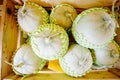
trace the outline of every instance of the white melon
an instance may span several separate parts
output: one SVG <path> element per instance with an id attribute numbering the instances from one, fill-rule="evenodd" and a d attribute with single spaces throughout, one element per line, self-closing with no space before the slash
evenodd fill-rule
<path id="1" fill-rule="evenodd" d="M 21 28 L 24 32 L 30 33 L 34 31 L 39 25 L 44 24 L 49 22 L 49 15 L 46 10 L 42 7 L 34 3 L 30 2 L 26 2 L 25 5 L 18 9 L 17 18 L 18 23 Z"/>
<path id="2" fill-rule="evenodd" d="M 21 75 L 25 75 L 34 74 L 41 70 L 44 66 L 46 63 L 46 61 L 38 57 L 33 51 L 30 45 L 26 44 L 25 44 L 21 46 L 15 53 L 13 57 L 13 58 L 12 62 L 13 60 L 12 66 L 15 73 Z"/>
<path id="3" fill-rule="evenodd" d="M 75 77 L 79 77 L 84 75 L 90 71 L 92 66 L 93 60 L 92 61 L 91 51 L 90 53 L 89 49 L 83 47 L 77 44 L 75 44 L 71 46 L 70 47 L 65 56 L 59 59 L 60 65 L 64 72 L 69 75 Z"/>
<path id="4" fill-rule="evenodd" d="M 103 46 L 109 43 L 114 37 L 116 35 L 115 31 L 117 24 L 116 26 L 116 22 L 114 18 L 108 13 L 106 9 L 100 8 L 90 8 L 92 9 L 88 9 L 79 14 L 75 20 L 72 27 L 72 32 L 74 37 L 76 41 L 76 42 L 85 47 L 90 48 L 98 48 Z"/>
<path id="5" fill-rule="evenodd" d="M 119 59 L 120 55 L 120 52 L 118 44 L 114 41 L 111 42 L 107 45 L 103 47 L 94 49 L 93 52 L 94 50 L 95 59 L 94 64 L 100 66 L 111 66 L 115 64 Z"/>
<path id="6" fill-rule="evenodd" d="M 51 24 L 46 24 L 39 26 L 32 34 L 30 38 L 30 43 L 33 49 L 33 50 L 36 54 L 37 55 L 42 58 L 48 60 L 52 60 L 57 59 L 65 54 L 66 54 L 66 52 L 68 48 L 69 43 L 69 39 L 67 34 L 65 30 L 61 27 L 59 25 Z"/>

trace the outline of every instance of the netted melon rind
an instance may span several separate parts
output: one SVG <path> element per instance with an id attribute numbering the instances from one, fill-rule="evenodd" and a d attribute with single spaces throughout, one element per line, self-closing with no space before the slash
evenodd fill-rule
<path id="1" fill-rule="evenodd" d="M 34 52 L 40 57 L 46 60 L 52 60 L 57 59 L 65 55 L 67 51 L 69 44 L 69 40 L 68 36 L 66 32 L 63 28 L 58 25 L 52 24 L 45 24 L 40 26 L 31 34 L 34 35 L 30 37 L 30 45 L 31 45 Z M 46 56 L 48 55 L 44 56 L 40 55 L 45 53 L 40 53 L 38 47 L 38 46 L 34 41 L 35 38 L 37 37 L 33 37 L 38 35 L 39 37 L 39 34 L 43 32 L 45 29 L 49 30 L 51 32 L 55 32 L 53 31 L 57 32 L 56 31 L 59 33 L 60 32 L 61 33 L 60 36 L 62 40 L 62 43 L 64 43 L 62 46 L 62 50 L 61 48 L 60 52 L 56 53 L 56 55 L 52 56 Z"/>
<path id="2" fill-rule="evenodd" d="M 26 5 L 27 5 L 32 6 L 34 6 L 37 10 L 38 8 L 38 11 L 42 14 L 40 20 L 41 18 L 41 22 L 39 22 L 39 25 L 49 23 L 49 15 L 47 11 L 41 6 L 35 3 L 31 2 L 27 2 L 24 4 L 26 4 L 25 7 L 26 7 Z M 21 30 L 28 34 L 28 35 L 32 32 L 27 32 L 26 29 L 25 31 L 22 25 L 20 24 L 23 24 L 18 22 L 20 21 L 17 21 L 19 26 Z M 20 7 L 18 10 L 17 16 L 17 20 L 18 20 L 19 16 L 18 18 L 19 14 L 21 14 L 20 11 L 20 9 L 24 8 L 22 7 Z M 38 17 L 40 17 L 39 15 Z M 27 7 L 27 8 L 28 8 L 29 7 Z M 28 27 L 29 27 L 29 26 L 28 25 Z"/>
<path id="3" fill-rule="evenodd" d="M 82 73 L 76 73 L 76 72 L 70 69 L 70 67 L 67 65 L 67 63 L 65 62 L 65 59 L 62 57 L 59 59 L 59 63 L 60 63 L 61 68 L 63 69 L 63 71 L 68 75 L 73 77 L 81 77 L 87 74 L 87 73 L 89 73 L 92 69 L 91 69 L 92 68 L 92 64 L 93 62 L 92 62 L 92 56 L 91 56 L 91 60 L 88 60 L 91 61 L 91 63 L 90 66 L 87 67 L 90 67 L 88 70 L 86 70 L 85 72 L 82 72 Z M 73 47 L 76 46 L 76 44 L 73 44 L 69 49 L 72 49 Z M 91 55 L 91 54 L 90 54 Z M 72 64 L 71 64 L 72 65 Z M 91 66 L 91 67 L 90 66 Z M 83 68 L 84 68 L 84 67 Z"/>
<path id="4" fill-rule="evenodd" d="M 41 59 L 41 62 L 37 62 L 40 64 L 38 70 L 34 71 L 32 74 L 38 73 L 41 69 L 42 70 L 45 65 L 47 61 L 43 59 Z M 14 62 L 14 58 L 18 50 L 22 47 L 28 45 L 26 46 L 31 46 L 28 44 L 25 44 L 21 45 L 18 49 L 17 48 L 13 54 L 12 58 L 11 59 L 13 65 Z M 25 74 L 18 71 L 13 67 L 15 66 L 12 66 L 13 72 L 18 75 L 26 76 L 27 75 L 32 75 L 30 74 Z"/>
<path id="5" fill-rule="evenodd" d="M 77 16 L 73 23 L 72 27 L 72 31 L 73 37 L 74 37 L 76 42 L 81 45 L 87 48 L 91 48 L 91 49 L 103 47 L 109 43 L 115 38 L 113 37 L 117 35 L 114 33 L 110 40 L 108 42 L 101 44 L 100 45 L 89 42 L 90 41 L 86 39 L 82 33 L 81 34 L 77 32 L 75 28 L 77 27 L 75 27 L 81 18 L 85 16 L 89 13 L 95 11 L 101 11 L 99 10 L 106 12 L 108 12 L 108 10 L 103 8 L 93 8 L 86 10 L 82 12 L 82 13 Z"/>
<path id="6" fill-rule="evenodd" d="M 115 47 L 116 45 L 116 49 L 117 48 L 119 53 L 116 54 L 119 54 L 119 57 L 116 58 L 118 58 L 114 63 L 110 64 L 103 64 L 98 61 L 97 60 L 94 49 L 93 48 L 92 54 L 94 54 L 94 64 L 92 65 L 96 65 L 102 67 L 102 66 L 108 68 L 106 67 L 110 68 L 108 67 L 112 66 L 118 62 L 120 55 L 120 48 L 118 44 L 113 40 L 112 39 L 111 45 L 112 43 Z M 109 44 L 108 43 L 108 45 L 109 45 Z M 107 45 L 106 44 L 106 46 L 107 46 Z M 104 45 L 104 47 L 105 47 L 105 46 Z M 102 50 L 102 49 L 101 48 L 101 50 Z"/>
<path id="7" fill-rule="evenodd" d="M 68 4 L 67 4 L 63 3 L 65 4 L 60 4 L 58 5 L 54 8 L 52 10 L 50 14 L 50 23 L 52 23 L 57 24 L 61 26 L 65 29 L 67 29 L 71 27 L 74 19 L 75 19 L 77 15 L 77 12 L 74 7 Z M 64 11 L 63 16 L 63 17 L 70 20 L 63 22 L 64 21 L 60 19 L 62 18 L 57 19 L 56 20 L 55 14 L 57 13 L 56 10 L 58 9 L 61 8 L 62 9 L 61 13 L 62 12 Z M 71 17 L 71 18 L 67 18 L 69 17 L 65 16 L 65 12 L 68 10 L 64 10 L 64 7 L 66 7 L 70 8 L 68 11 L 68 12 L 72 14 Z M 56 16 L 60 16 L 59 14 L 57 15 Z M 61 22 L 62 24 L 58 23 Z M 72 11 L 69 10 L 71 9 Z M 72 17 L 73 19 L 71 19 Z M 63 9 L 62 8 L 63 6 Z M 58 21 L 59 21 L 60 22 L 58 22 Z M 65 24 L 63 24 L 63 23 L 64 23 Z M 61 17 L 62 17 L 62 16 L 61 16 Z"/>

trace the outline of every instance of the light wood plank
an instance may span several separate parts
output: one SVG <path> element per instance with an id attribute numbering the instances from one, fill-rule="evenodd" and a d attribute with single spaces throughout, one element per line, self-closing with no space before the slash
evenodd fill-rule
<path id="1" fill-rule="evenodd" d="M 0 16 L 2 16 L 2 11 L 3 5 L 0 5 Z"/>
<path id="2" fill-rule="evenodd" d="M 43 74 L 44 73 L 40 74 L 37 74 L 28 76 L 23 79 L 26 80 L 94 80 L 92 79 L 96 80 L 94 79 L 105 80 L 120 80 L 120 78 L 117 76 L 109 72 L 105 71 L 100 71 L 98 72 L 91 72 L 84 76 L 78 78 L 74 78 L 67 75 L 63 73 L 50 73 L 52 74 L 47 73 Z M 18 77 L 17 75 L 17 77 L 14 75 L 12 75 L 3 79 L 11 79 L 22 80 L 20 79 L 24 77 Z"/>
<path id="3" fill-rule="evenodd" d="M 2 17 L 2 23 L 0 31 L 0 41 L 1 45 L 0 43 L 0 49 L 3 51 L 0 51 L 0 63 L 1 61 L 0 65 L 1 63 L 0 68 L 0 73 L 1 71 L 0 75 L 2 79 L 3 78 L 10 74 L 12 71 L 11 66 L 10 66 L 3 61 L 7 61 L 10 62 L 11 60 L 11 56 L 12 58 L 13 53 L 16 49 L 17 44 L 18 28 L 16 22 L 15 16 L 14 15 L 15 11 L 14 8 L 14 4 L 10 1 L 12 0 L 4 0 L 3 9 L 4 7 Z"/>

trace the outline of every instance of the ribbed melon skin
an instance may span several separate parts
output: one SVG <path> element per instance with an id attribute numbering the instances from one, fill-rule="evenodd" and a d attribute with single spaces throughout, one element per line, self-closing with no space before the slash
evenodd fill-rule
<path id="1" fill-rule="evenodd" d="M 92 50 L 92 55 L 94 60 L 94 64 L 93 65 L 95 65 L 96 67 L 98 66 L 98 67 L 106 67 L 107 68 L 108 67 L 108 68 L 112 66 L 118 62 L 120 56 L 120 48 L 119 45 L 114 40 L 110 43 L 109 44 L 101 48 L 98 49 L 94 49 Z M 108 59 L 108 56 L 111 56 L 114 55 L 115 56 L 116 55 L 116 57 L 109 57 L 110 59 Z M 109 61 L 110 60 L 110 62 L 105 64 L 104 62 L 106 62 L 106 60 L 108 60 Z M 104 58 L 100 60 L 100 58 L 103 56 Z M 110 52 L 111 50 L 114 51 L 114 53 Z M 98 50 L 101 51 L 101 52 L 97 53 Z M 100 56 L 99 53 L 104 54 Z M 111 53 L 113 54 L 111 55 Z M 111 59 L 113 59 L 112 61 Z M 102 52 L 104 52 L 102 53 Z M 106 57 L 105 56 L 106 55 Z M 113 61 L 115 61 L 113 62 Z M 98 65 L 96 66 L 96 65 Z M 108 52 L 107 51 L 108 51 Z M 106 53 L 105 52 L 106 52 Z M 116 53 L 115 52 L 116 52 Z M 108 55 L 109 54 L 109 55 Z M 106 59 L 107 58 L 107 59 Z"/>
<path id="2" fill-rule="evenodd" d="M 50 23 L 49 22 L 49 15 L 47 11 L 41 6 L 35 3 L 31 2 L 26 2 L 24 6 L 19 7 L 17 14 L 17 21 L 21 30 L 29 34 L 34 31 L 36 27 L 42 24 Z M 21 11 L 22 11 L 22 8 L 24 10 L 25 8 L 26 12 L 24 15 L 23 15 Z M 32 27 L 32 29 L 30 30 L 25 29 L 28 27 L 28 29 Z"/>
<path id="3" fill-rule="evenodd" d="M 38 68 L 39 69 L 35 68 L 38 70 L 34 71 L 32 72 L 34 73 L 26 74 L 21 72 L 16 69 L 18 68 L 15 68 L 15 66 L 12 66 L 13 70 L 15 73 L 15 74 L 24 76 L 38 73 L 45 65 L 46 64 L 46 60 L 42 59 L 38 57 L 33 53 L 32 54 L 36 56 L 36 58 L 40 59 L 39 60 L 38 64 L 40 64 Z M 13 55 L 12 58 L 12 64 L 14 65 L 14 63 L 16 60 L 15 59 L 16 55 L 19 55 L 17 53 L 21 48 L 29 46 L 30 49 L 32 49 L 29 44 L 25 44 L 21 45 L 18 49 L 17 48 Z M 25 57 L 28 58 L 30 57 Z M 26 62 L 25 65 L 27 64 Z M 21 54 L 22 54 L 22 53 L 21 52 Z M 24 56 L 23 57 L 24 59 Z M 22 67 L 21 66 L 21 68 L 22 68 Z"/>
<path id="4" fill-rule="evenodd" d="M 58 25 L 52 24 L 45 24 L 40 26 L 31 34 L 34 35 L 30 37 L 30 43 L 34 52 L 41 58 L 45 59 L 46 60 L 53 60 L 58 59 L 66 54 L 66 53 L 68 49 L 69 44 L 69 40 L 68 35 L 64 29 Z M 55 32 L 56 34 L 56 32 L 61 34 L 60 35 L 59 38 L 61 39 L 59 39 L 62 44 L 60 51 L 56 53 L 52 56 L 49 56 L 50 53 L 48 53 L 50 52 L 46 53 L 46 55 L 42 55 L 45 53 L 41 53 L 39 47 L 37 46 L 40 46 L 36 43 L 35 42 L 35 41 L 38 34 L 38 38 L 40 38 L 40 37 L 39 35 L 43 33 L 44 34 L 45 33 L 46 35 L 46 32 L 50 32 L 51 33 L 47 35 L 49 35 Z M 46 50 L 45 47 L 44 50 Z M 41 38 L 42 37 L 44 36 L 41 36 Z M 35 35 L 36 37 L 34 37 Z M 53 42 L 54 44 L 54 41 Z"/>
<path id="5" fill-rule="evenodd" d="M 76 9 L 72 6 L 68 4 L 60 4 L 58 5 L 52 9 L 51 13 L 50 14 L 50 23 L 52 23 L 57 24 L 61 26 L 65 29 L 67 30 L 67 29 L 71 28 L 73 22 L 77 15 L 77 13 Z"/>
<path id="6" fill-rule="evenodd" d="M 81 58 L 77 61 L 77 63 L 78 61 L 77 65 L 71 63 L 73 62 L 68 61 L 66 61 L 66 55 L 68 57 L 68 55 L 71 56 L 75 56 L 75 51 L 74 53 L 73 51 L 71 52 L 69 51 L 73 50 L 76 46 L 80 46 L 78 44 L 74 44 L 71 46 L 70 47 L 67 53 L 65 56 L 60 58 L 59 61 L 61 67 L 66 74 L 73 77 L 80 77 L 84 75 L 86 75 L 86 73 L 89 73 L 92 67 L 92 63 L 93 63 L 91 54 L 87 48 L 83 48 L 86 50 L 86 53 L 83 54 L 85 54 L 87 55 L 87 57 L 83 57 L 87 59 L 87 62 L 85 59 L 85 61 L 81 59 Z M 72 66 L 71 68 L 72 65 L 77 66 L 76 70 L 73 70 Z M 79 71 L 79 68 L 83 68 L 83 72 L 80 71 L 79 73 L 77 70 L 78 69 Z M 83 64 L 82 64 L 78 66 L 79 62 L 78 62 L 79 60 L 80 62 L 83 61 Z M 71 57 L 71 61 L 75 59 L 75 57 L 72 59 Z M 81 56 L 83 53 L 78 55 L 77 56 L 81 55 L 79 56 Z M 74 55 L 70 54 L 73 53 Z M 76 62 L 76 61 L 74 62 L 75 64 Z M 81 49 L 80 47 L 79 49 Z M 88 55 L 89 53 L 89 57 Z"/>
<path id="7" fill-rule="evenodd" d="M 92 48 L 90 49 L 98 48 L 102 47 L 106 45 L 114 39 L 114 36 L 117 34 L 115 32 L 116 26 L 112 26 L 115 27 L 114 30 L 114 32 L 111 37 L 108 41 L 100 44 L 96 44 L 92 42 L 88 41 L 90 40 L 85 38 L 87 37 L 82 33 L 78 33 L 76 30 L 76 26 L 81 19 L 88 14 L 95 11 L 102 11 L 107 13 L 110 12 L 106 9 L 102 8 L 92 8 L 88 9 L 79 14 L 74 21 L 72 27 L 72 33 L 74 38 L 77 43 L 87 48 Z M 97 37 L 96 35 L 95 37 Z M 111 17 L 112 17 L 112 16 L 111 15 Z M 114 19 L 113 18 L 113 20 L 114 20 Z M 86 30 L 87 30 L 87 29 L 86 28 Z M 88 28 L 88 30 L 89 30 L 89 29 Z M 88 35 L 89 35 L 89 34 L 88 33 Z"/>

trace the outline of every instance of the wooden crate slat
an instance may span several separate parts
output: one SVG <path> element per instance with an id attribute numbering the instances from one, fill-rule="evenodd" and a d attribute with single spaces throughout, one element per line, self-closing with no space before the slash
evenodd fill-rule
<path id="1" fill-rule="evenodd" d="M 3 5 L 0 5 L 0 16 L 2 16 L 2 11 Z"/>
<path id="2" fill-rule="evenodd" d="M 97 72 L 93 72 L 89 73 L 86 75 L 78 78 L 74 78 L 67 75 L 63 73 L 54 73 L 48 74 L 50 73 L 39 74 L 31 75 L 24 78 L 24 80 L 57 80 L 55 79 L 60 80 L 85 80 L 83 79 L 89 80 L 93 80 L 97 79 L 102 80 L 119 80 L 120 78 L 117 76 L 107 71 L 101 71 L 103 72 L 99 71 Z M 6 79 L 11 79 L 15 78 L 13 79 L 20 80 L 22 80 L 20 79 L 24 77 L 18 77 L 17 75 L 16 79 L 15 76 L 16 75 L 11 75 L 11 78 L 10 76 L 5 78 Z"/>
<path id="3" fill-rule="evenodd" d="M 11 66 L 10 66 L 3 61 L 7 61 L 9 62 L 11 61 L 11 57 L 13 54 L 13 53 L 16 49 L 17 43 L 18 29 L 16 22 L 16 20 L 14 14 L 15 10 L 14 9 L 14 4 L 10 1 L 12 0 L 4 0 L 3 9 L 4 7 L 2 17 L 2 23 L 1 28 L 2 26 L 1 33 L 1 40 L 0 40 L 2 44 L 1 47 L 2 51 L 1 52 L 1 57 L 3 58 L 0 58 L 1 59 L 0 61 L 2 61 L 1 64 L 1 71 L 0 69 L 1 75 L 0 73 L 1 77 L 2 78 L 3 78 L 10 74 L 12 71 Z"/>

